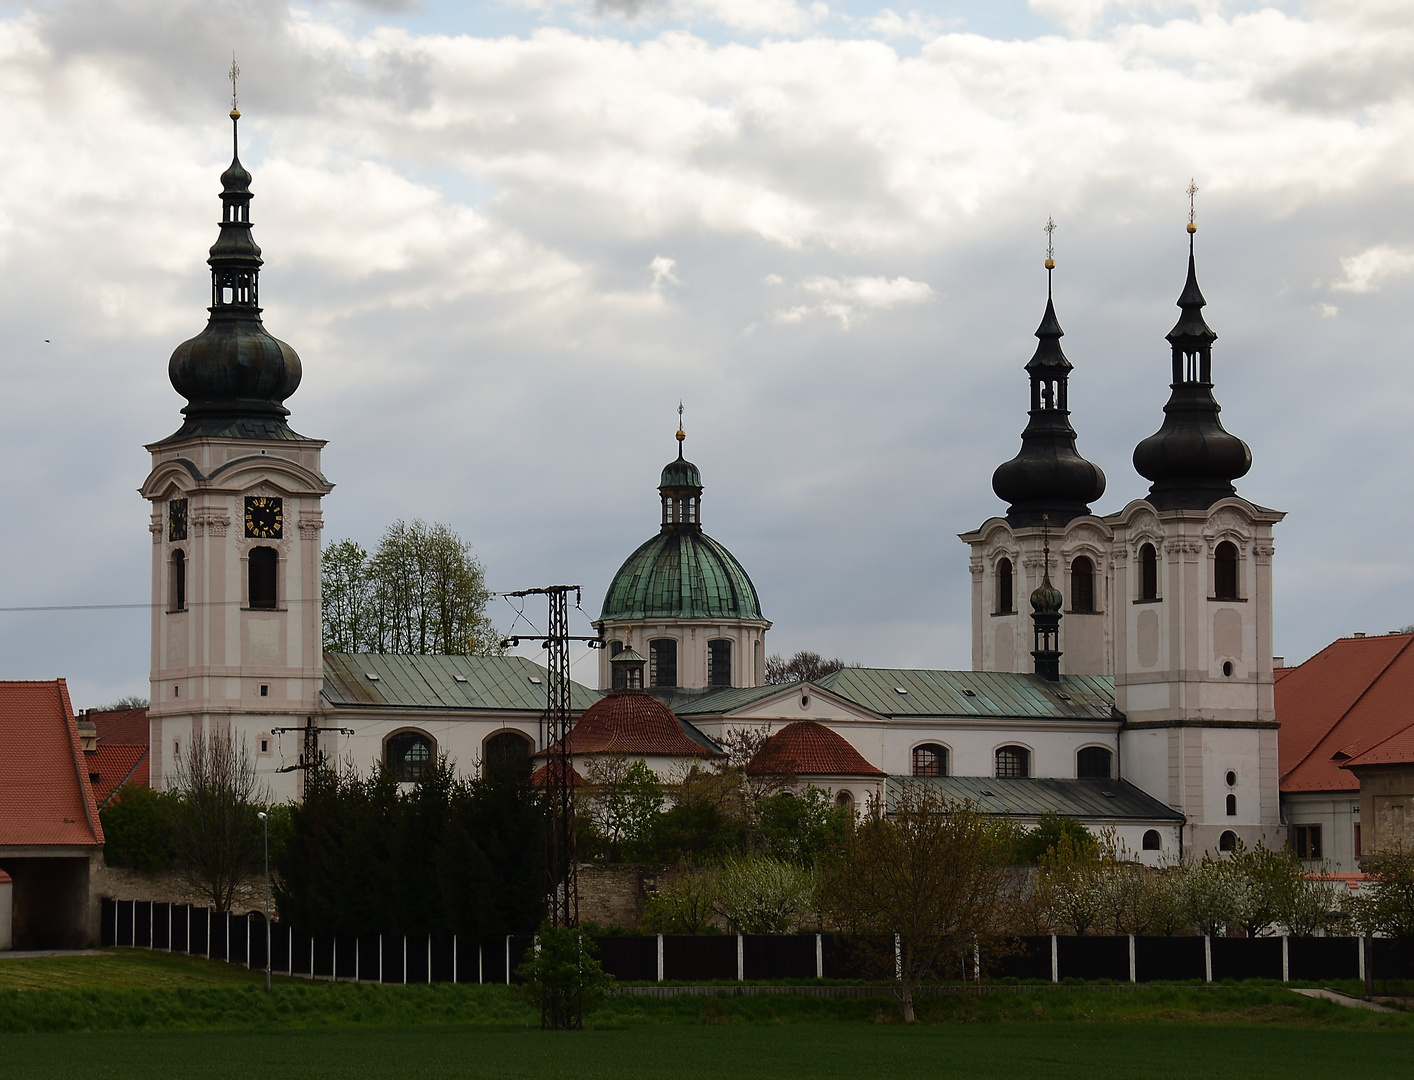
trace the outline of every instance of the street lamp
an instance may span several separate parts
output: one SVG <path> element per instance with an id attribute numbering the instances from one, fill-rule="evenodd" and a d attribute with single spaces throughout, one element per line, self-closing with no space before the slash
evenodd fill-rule
<path id="1" fill-rule="evenodd" d="M 271 989 L 271 938 L 269 868 L 268 815 L 263 811 L 258 813 L 258 818 L 262 822 L 264 833 L 265 896 L 266 955 L 265 976 L 265 986 L 268 993 Z"/>

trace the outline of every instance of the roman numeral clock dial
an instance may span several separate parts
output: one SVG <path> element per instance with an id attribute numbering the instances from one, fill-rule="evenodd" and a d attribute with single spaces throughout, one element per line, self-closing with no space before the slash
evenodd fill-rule
<path id="1" fill-rule="evenodd" d="M 283 534 L 283 500 L 279 497 L 257 496 L 247 496 L 244 500 L 244 516 L 245 534 L 246 538 L 265 539 L 281 539 Z"/>

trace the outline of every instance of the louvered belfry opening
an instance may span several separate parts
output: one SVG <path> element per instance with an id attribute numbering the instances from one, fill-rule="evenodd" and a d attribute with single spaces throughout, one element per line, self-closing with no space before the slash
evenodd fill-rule
<path id="1" fill-rule="evenodd" d="M 1217 544 L 1214 554 L 1214 597 L 1220 600 L 1235 600 L 1239 598 L 1238 579 L 1238 552 L 1236 546 L 1228 540 Z"/>
<path id="2" fill-rule="evenodd" d="M 275 549 L 267 547 L 255 547 L 249 553 L 249 608 L 259 610 L 275 610 L 278 605 L 277 572 L 278 568 L 278 555 Z"/>

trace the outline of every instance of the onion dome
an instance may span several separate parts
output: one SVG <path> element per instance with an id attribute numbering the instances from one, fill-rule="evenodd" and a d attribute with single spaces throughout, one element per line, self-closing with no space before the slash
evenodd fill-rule
<path id="1" fill-rule="evenodd" d="M 1106 487 L 1102 469 L 1080 456 L 1076 446 L 1076 433 L 1069 422 L 1068 379 L 1072 366 L 1059 344 L 1064 333 L 1054 310 L 1049 281 L 1053 260 L 1048 258 L 1048 299 L 1043 319 L 1035 334 L 1039 344 L 1026 369 L 1031 383 L 1030 419 L 1022 435 L 1022 448 L 1016 457 L 997 468 L 992 479 L 994 492 L 1009 504 L 1006 518 L 1013 527 L 1038 526 L 1046 516 L 1053 525 L 1063 525 L 1075 517 L 1090 513 L 1090 503 L 1101 498 Z"/>
<path id="2" fill-rule="evenodd" d="M 1207 325 L 1201 310 L 1206 304 L 1196 279 L 1193 238 L 1196 227 L 1189 222 L 1190 245 L 1187 280 L 1177 303 L 1183 313 L 1167 337 L 1172 349 L 1172 373 L 1171 394 L 1160 430 L 1138 444 L 1133 455 L 1135 469 L 1152 482 L 1148 500 L 1158 509 L 1206 509 L 1220 499 L 1237 494 L 1232 481 L 1248 473 L 1253 460 L 1247 444 L 1224 429 L 1218 416 L 1221 410 L 1212 393 L 1211 346 L 1217 335 Z"/>
<path id="3" fill-rule="evenodd" d="M 1061 652 L 1059 648 L 1059 634 L 1063 596 L 1049 579 L 1049 522 L 1043 519 L 1043 575 L 1041 583 L 1031 594 L 1034 648 L 1032 652 L 1035 674 L 1052 682 L 1059 681 Z"/>
<path id="4" fill-rule="evenodd" d="M 1030 601 L 1034 614 L 1043 615 L 1055 615 L 1060 613 L 1063 603 L 1063 596 L 1050 580 L 1047 566 L 1043 574 L 1043 578 L 1040 584 L 1031 594 Z"/>
<path id="5" fill-rule="evenodd" d="M 746 773 L 754 775 L 835 776 L 883 776 L 885 772 L 871 764 L 844 738 L 829 728 L 815 721 L 794 721 L 770 736 L 746 767 Z"/>
<path id="6" fill-rule="evenodd" d="M 684 458 L 681 444 L 686 435 L 679 429 L 679 456 L 663 469 L 659 487 L 662 510 L 661 531 L 634 551 L 615 574 L 604 599 L 600 620 L 634 620 L 657 617 L 699 619 L 763 620 L 757 590 L 742 566 L 727 549 L 702 531 L 700 516 L 702 486 L 699 468 Z"/>
<path id="7" fill-rule="evenodd" d="M 672 711 L 651 695 L 642 691 L 611 692 L 586 710 L 569 734 L 570 755 L 617 754 L 640 756 L 711 757 L 713 752 L 687 735 L 681 723 Z"/>
<path id="8" fill-rule="evenodd" d="M 301 381 L 301 361 L 293 348 L 269 334 L 262 324 L 259 302 L 259 273 L 263 262 L 259 246 L 254 241 L 250 219 L 251 175 L 239 161 L 237 136 L 239 112 L 233 108 L 233 161 L 221 176 L 223 212 L 218 239 L 208 253 L 212 279 L 210 316 L 207 327 L 198 335 L 175 348 L 169 363 L 169 381 L 186 400 L 184 426 L 167 441 L 201 436 L 301 440 L 284 422 L 289 412 L 282 403 L 293 394 Z"/>

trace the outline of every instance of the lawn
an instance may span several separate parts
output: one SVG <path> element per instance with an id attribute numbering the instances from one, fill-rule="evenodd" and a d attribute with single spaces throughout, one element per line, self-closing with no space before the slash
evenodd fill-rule
<path id="1" fill-rule="evenodd" d="M 839 1080 L 929 1078 L 1139 1080 L 1185 1080 L 1199 1074 L 1207 1080 L 1261 1080 L 1342 1075 L 1356 1061 L 1361 1071 L 1377 1076 L 1407 1075 L 1411 1042 L 1408 1034 L 1248 1026 L 1035 1023 L 913 1027 L 848 1024 L 651 1026 L 567 1033 L 459 1027 L 359 1028 L 314 1031 L 0 1036 L 0 1057 L 6 1078 L 144 1078 L 222 1080 L 298 1077 L 303 1080 L 466 1077 L 494 1080 L 555 1076 L 558 1080 L 630 1080 L 665 1077 L 681 1080 L 752 1077 L 764 1080 Z"/>

